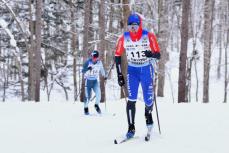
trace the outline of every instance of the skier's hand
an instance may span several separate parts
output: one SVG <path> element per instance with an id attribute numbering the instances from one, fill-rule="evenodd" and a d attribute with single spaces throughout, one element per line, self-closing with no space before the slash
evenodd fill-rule
<path id="1" fill-rule="evenodd" d="M 125 85 L 125 81 L 123 76 L 120 72 L 120 74 L 118 74 L 118 83 L 120 87 L 124 86 Z"/>
<path id="2" fill-rule="evenodd" d="M 104 80 L 107 80 L 107 76 L 106 77 L 105 75 Z"/>
<path id="3" fill-rule="evenodd" d="M 150 57 L 158 59 L 160 59 L 160 53 L 159 52 L 153 53 L 152 51 L 148 50 L 146 50 L 145 52 L 144 50 L 145 56 L 150 58 Z"/>
<path id="4" fill-rule="evenodd" d="M 159 60 L 161 56 L 162 55 L 158 52 L 155 53 L 154 52 L 152 57 L 158 59 Z"/>
<path id="5" fill-rule="evenodd" d="M 88 68 L 88 70 L 92 70 L 92 66 L 88 66 L 87 70 Z"/>
<path id="6" fill-rule="evenodd" d="M 144 53 L 146 57 L 152 57 L 153 55 L 152 51 L 149 50 L 145 50 Z"/>

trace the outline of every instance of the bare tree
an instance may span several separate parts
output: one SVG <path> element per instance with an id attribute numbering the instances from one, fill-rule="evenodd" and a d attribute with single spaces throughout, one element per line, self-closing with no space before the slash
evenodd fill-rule
<path id="1" fill-rule="evenodd" d="M 213 15 L 214 5 L 215 1 L 213 0 L 205 0 L 204 9 L 204 64 L 203 62 L 204 66 L 203 85 L 203 102 L 205 103 L 209 102 L 209 77 L 210 67 L 211 51 L 213 27 L 212 28 L 213 20 Z"/>
<path id="2" fill-rule="evenodd" d="M 87 58 L 89 52 L 88 43 L 89 28 L 90 16 L 91 15 L 90 10 L 90 6 L 91 0 L 85 0 L 84 9 L 84 28 L 83 43 L 83 49 L 82 53 L 83 57 L 83 62 L 85 62 Z M 82 79 L 81 92 L 80 97 L 80 101 L 84 102 L 85 88 L 84 90 L 85 86 L 84 76 Z"/>
<path id="3" fill-rule="evenodd" d="M 122 28 L 126 29 L 127 27 L 127 19 L 130 13 L 130 9 L 129 5 L 125 5 L 128 4 L 129 4 L 129 0 L 124 0 L 122 1 L 124 6 L 123 7 L 123 20 L 121 22 L 123 26 Z M 126 52 L 124 52 L 121 58 L 121 63 L 122 61 L 121 68 L 122 73 L 123 71 L 123 75 L 125 79 L 126 80 L 127 80 L 126 75 L 127 77 L 127 65 L 128 65 L 127 63 Z M 121 98 L 124 98 L 124 94 L 121 90 Z M 125 89 L 125 93 L 127 94 L 128 92 L 126 86 Z"/>
<path id="4" fill-rule="evenodd" d="M 219 34 L 218 38 L 219 36 L 218 40 L 219 50 L 219 57 L 218 61 L 217 74 L 218 79 L 220 79 L 221 75 L 221 69 L 222 55 L 222 21 L 219 25 L 219 29 L 218 36 Z M 219 19 L 220 21 L 222 20 L 220 19 Z"/>
<path id="5" fill-rule="evenodd" d="M 72 39 L 71 43 L 73 58 L 73 79 L 74 89 L 73 87 L 74 91 L 74 101 L 78 100 L 77 99 L 77 92 L 78 94 L 77 85 L 77 80 L 76 67 L 77 69 L 76 60 L 77 55 L 76 46 L 76 42 L 77 44 L 76 37 L 77 39 L 76 35 L 76 31 L 75 24 L 72 23 L 75 23 L 75 11 L 74 6 L 72 2 L 74 0 L 71 0 L 71 24 L 72 22 L 71 29 L 72 33 L 73 31 L 72 35 Z"/>
<path id="6" fill-rule="evenodd" d="M 32 11 L 33 6 L 31 5 L 33 5 L 32 0 L 29 0 L 29 8 L 30 20 L 29 24 L 30 30 L 30 40 L 29 38 L 30 43 L 30 47 L 28 51 L 29 59 L 29 69 L 28 86 L 28 100 L 35 100 L 35 84 L 34 84 L 32 79 L 33 79 L 35 75 L 33 67 L 34 67 L 34 63 L 33 56 L 35 55 L 33 55 L 35 48 L 35 42 L 34 37 L 35 31 L 34 26 L 35 28 L 34 24 L 35 22 L 33 20 L 33 9 Z"/>
<path id="7" fill-rule="evenodd" d="M 224 86 L 224 103 L 228 102 L 227 101 L 227 92 L 228 88 L 227 90 L 229 81 L 228 66 L 228 50 L 229 36 L 229 29 L 228 27 L 227 31 L 225 45 L 225 79 L 224 83 L 225 81 Z"/>
<path id="8" fill-rule="evenodd" d="M 35 84 L 35 101 L 38 102 L 40 101 L 40 82 L 41 64 L 41 44 L 42 40 L 41 36 L 42 22 L 41 15 L 42 17 L 42 0 L 37 0 L 36 3 L 36 24 L 35 29 L 36 45 L 36 49 L 34 55 L 34 63 L 35 63 L 33 68 L 34 68 L 35 75 L 33 79 L 33 80 Z"/>
<path id="9" fill-rule="evenodd" d="M 15 54 L 17 65 L 19 72 L 18 74 L 20 82 L 21 90 L 22 101 L 26 100 L 25 99 L 24 90 L 24 84 L 22 72 L 22 56 L 19 52 L 19 49 L 15 43 L 16 46 L 14 46 L 16 51 L 13 52 L 14 56 Z M 7 3 L 7 2 L 4 1 L 6 0 L 1 0 L 6 7 L 9 11 L 16 22 L 20 30 L 23 34 L 22 35 L 25 40 L 26 49 L 28 50 L 28 45 L 26 41 L 27 37 L 27 34 L 22 27 L 21 23 L 20 22 L 16 16 L 16 15 L 12 9 Z M 10 33 L 8 32 L 7 32 L 8 34 Z"/>
<path id="10" fill-rule="evenodd" d="M 200 5 L 198 0 L 193 0 L 192 3 L 192 9 L 190 12 L 190 32 L 192 39 L 192 54 L 188 56 L 187 71 L 187 82 L 186 84 L 187 94 L 186 94 L 188 101 L 191 101 L 191 97 L 192 79 L 192 68 L 193 64 L 194 64 L 196 80 L 196 101 L 198 101 L 199 85 L 199 80 L 197 70 L 197 62 L 199 59 L 199 52 L 197 48 L 197 44 L 198 38 L 200 34 L 201 30 L 202 17 L 200 16 L 198 12 L 200 12 L 202 7 L 202 5 Z"/>
<path id="11" fill-rule="evenodd" d="M 100 50 L 100 57 L 103 63 L 104 63 L 104 54 L 106 45 L 105 36 L 105 5 L 104 7 L 105 3 L 105 0 L 100 0 L 99 15 L 99 36 L 100 42 L 99 46 Z M 104 79 L 100 77 L 101 82 L 100 80 L 101 96 L 101 102 L 104 102 L 106 100 L 105 97 L 106 96 L 105 92 L 105 88 Z"/>
<path id="12" fill-rule="evenodd" d="M 179 73 L 178 90 L 178 102 L 187 102 L 186 95 L 186 70 L 187 52 L 188 35 L 189 19 L 188 21 L 189 16 L 190 4 L 190 0 L 186 0 L 182 2 L 182 16 L 181 33 L 181 45 L 180 56 L 179 69 Z"/>
<path id="13" fill-rule="evenodd" d="M 168 60 L 169 56 L 167 52 L 168 40 L 168 26 L 169 28 L 168 21 L 168 2 L 165 0 L 160 0 L 158 5 L 159 19 L 158 32 L 158 39 L 160 47 L 161 53 L 162 58 L 159 63 L 159 72 L 160 72 L 158 76 L 158 86 L 157 95 L 162 97 L 164 96 L 164 92 L 165 74 L 165 65 Z"/>

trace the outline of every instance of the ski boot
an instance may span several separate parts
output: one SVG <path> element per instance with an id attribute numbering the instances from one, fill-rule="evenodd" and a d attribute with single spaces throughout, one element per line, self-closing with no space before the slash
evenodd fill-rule
<path id="1" fill-rule="evenodd" d="M 101 112 L 100 108 L 98 104 L 95 104 L 94 106 L 98 114 L 101 114 Z"/>
<path id="2" fill-rule="evenodd" d="M 152 106 L 148 107 L 147 105 L 145 108 L 145 116 L 147 129 L 147 133 L 145 137 L 145 141 L 149 141 L 151 136 L 153 125 L 152 110 Z"/>
<path id="3" fill-rule="evenodd" d="M 132 125 L 129 125 L 128 131 L 126 135 L 127 138 L 129 139 L 134 137 L 135 133 L 135 128 L 134 124 L 130 124 Z"/>
<path id="4" fill-rule="evenodd" d="M 89 115 L 89 111 L 88 107 L 85 107 L 84 109 L 84 113 L 85 115 Z"/>

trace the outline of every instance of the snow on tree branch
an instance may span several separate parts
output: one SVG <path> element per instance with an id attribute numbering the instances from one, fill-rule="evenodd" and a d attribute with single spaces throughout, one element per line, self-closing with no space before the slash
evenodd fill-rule
<path id="1" fill-rule="evenodd" d="M 20 22 L 20 21 L 16 16 L 16 15 L 12 9 L 7 3 L 5 0 L 1 0 L 3 3 L 7 8 L 13 16 L 13 17 L 16 21 L 19 26 L 21 31 L 26 34 L 27 38 L 30 34 L 30 33 L 28 29 L 29 28 L 25 28 L 27 27 L 23 24 L 22 23 L 24 22 Z"/>
<path id="2" fill-rule="evenodd" d="M 16 51 L 13 51 L 13 54 L 17 57 L 18 61 L 20 61 L 19 54 L 19 49 L 17 45 L 16 41 L 13 35 L 9 29 L 7 28 L 7 24 L 4 20 L 0 18 L 0 25 L 5 31 L 9 36 L 10 38 L 10 42 L 11 46 L 15 47 Z"/>

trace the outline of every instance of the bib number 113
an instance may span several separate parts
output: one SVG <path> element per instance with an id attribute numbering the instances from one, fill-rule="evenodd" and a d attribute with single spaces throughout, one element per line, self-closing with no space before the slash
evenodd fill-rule
<path id="1" fill-rule="evenodd" d="M 132 52 L 130 53 L 134 59 L 136 56 L 138 58 L 145 57 L 145 55 L 144 51 L 139 51 L 135 52 Z"/>

